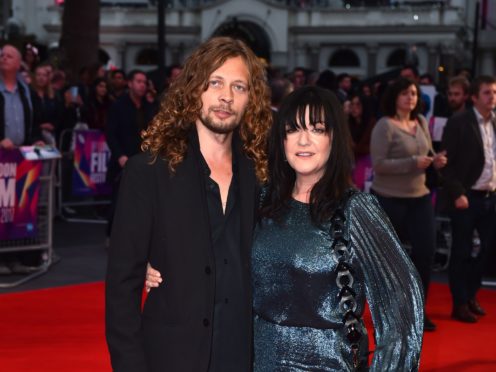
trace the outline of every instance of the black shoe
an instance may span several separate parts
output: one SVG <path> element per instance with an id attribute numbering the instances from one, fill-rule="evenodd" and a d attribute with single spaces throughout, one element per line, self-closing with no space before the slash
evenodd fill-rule
<path id="1" fill-rule="evenodd" d="M 486 315 L 486 311 L 482 308 L 476 298 L 473 299 L 468 301 L 468 307 L 471 312 L 476 315 L 482 316 Z"/>
<path id="2" fill-rule="evenodd" d="M 452 318 L 461 322 L 468 323 L 476 323 L 478 319 L 477 318 L 470 310 L 467 304 L 462 305 L 454 306 L 452 312 L 451 316 Z"/>
<path id="3" fill-rule="evenodd" d="M 424 331 L 428 332 L 432 332 L 436 330 L 437 327 L 435 323 L 433 323 L 426 315 L 424 318 Z"/>

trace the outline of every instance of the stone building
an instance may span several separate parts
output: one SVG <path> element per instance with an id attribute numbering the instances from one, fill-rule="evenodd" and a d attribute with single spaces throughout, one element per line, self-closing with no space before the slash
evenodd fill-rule
<path id="1" fill-rule="evenodd" d="M 457 67 L 471 67 L 475 1 L 466 0 L 416 1 L 249 0 L 166 0 L 166 64 L 179 63 L 202 41 L 213 35 L 238 35 L 247 41 L 257 53 L 272 65 L 288 71 L 297 65 L 320 71 L 330 68 L 336 73 L 346 72 L 361 78 L 381 73 L 408 61 L 418 64 L 419 71 L 436 75 L 438 70 L 451 74 Z M 102 1 L 100 38 L 102 54 L 108 56 L 114 64 L 127 70 L 134 68 L 153 69 L 158 58 L 156 45 L 157 13 L 156 1 L 138 0 Z M 36 35 L 39 42 L 56 48 L 61 30 L 62 7 L 59 0 L 12 0 L 12 18 L 26 33 Z M 481 3 L 487 7 L 485 29 L 479 32 L 477 73 L 495 74 L 496 58 L 496 0 L 486 0 Z"/>

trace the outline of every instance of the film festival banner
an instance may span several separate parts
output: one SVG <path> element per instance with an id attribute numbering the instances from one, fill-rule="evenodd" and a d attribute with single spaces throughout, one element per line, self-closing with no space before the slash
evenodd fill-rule
<path id="1" fill-rule="evenodd" d="M 40 174 L 42 167 L 41 161 L 35 161 L 25 160 L 19 150 L 0 150 L 0 240 L 10 240 L 36 237 L 37 231 L 36 226 L 38 211 L 38 204 L 40 185 Z"/>
<path id="2" fill-rule="evenodd" d="M 98 130 L 82 130 L 74 132 L 74 139 L 75 143 L 74 152 L 74 167 L 72 181 L 72 194 L 75 196 L 86 196 L 109 195 L 111 192 L 111 186 L 106 182 L 107 164 L 110 157 L 110 151 L 107 145 L 104 133 Z"/>

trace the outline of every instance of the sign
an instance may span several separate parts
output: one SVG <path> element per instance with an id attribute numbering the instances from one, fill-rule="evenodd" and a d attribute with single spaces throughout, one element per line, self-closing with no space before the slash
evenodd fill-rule
<path id="1" fill-rule="evenodd" d="M 72 180 L 72 194 L 76 196 L 85 196 L 108 195 L 111 193 L 111 187 L 106 181 L 107 165 L 110 155 L 110 151 L 107 145 L 104 133 L 97 130 L 79 130 L 74 132 L 75 145 L 74 152 L 74 168 Z"/>
<path id="2" fill-rule="evenodd" d="M 27 238 L 32 238 L 36 236 L 36 225 L 38 214 L 38 204 L 40 185 L 40 176 L 42 165 L 40 161 L 33 161 L 25 160 L 19 150 L 4 150 L 0 149 L 0 240 L 9 240 Z"/>

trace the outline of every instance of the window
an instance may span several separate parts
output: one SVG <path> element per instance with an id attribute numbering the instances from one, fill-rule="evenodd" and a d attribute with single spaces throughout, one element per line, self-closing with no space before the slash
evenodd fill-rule
<path id="1" fill-rule="evenodd" d="M 396 49 L 391 53 L 387 59 L 387 64 L 386 62 L 387 67 L 395 67 L 402 66 L 405 64 L 406 58 L 406 50 L 404 49 Z"/>
<path id="2" fill-rule="evenodd" d="M 158 63 L 158 53 L 157 49 L 153 48 L 144 48 L 138 52 L 135 62 L 138 65 L 157 65 Z"/>
<path id="3" fill-rule="evenodd" d="M 360 59 L 354 51 L 350 49 L 341 49 L 335 52 L 334 52 L 329 61 L 329 66 L 334 67 L 360 67 Z"/>

